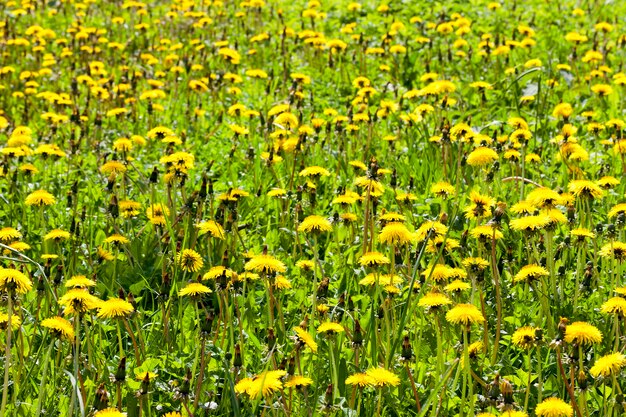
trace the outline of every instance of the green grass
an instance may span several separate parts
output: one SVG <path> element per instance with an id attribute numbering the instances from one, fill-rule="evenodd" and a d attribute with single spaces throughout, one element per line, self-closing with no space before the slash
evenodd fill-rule
<path id="1" fill-rule="evenodd" d="M 111 417 L 236 415 L 431 416 L 616 416 L 624 414 L 622 376 L 626 308 L 623 261 L 626 257 L 624 189 L 624 62 L 623 5 L 588 2 L 504 2 L 497 8 L 485 1 L 428 2 L 352 3 L 343 1 L 252 2 L 2 2 L 1 94 L 0 229 L 0 321 L 4 384 L 0 417 L 46 415 Z M 49 205 L 31 204 L 35 191 L 44 189 L 55 198 Z M 79 275 L 95 283 L 81 293 L 69 288 Z M 179 295 L 190 283 L 202 283 L 202 294 Z M 534 230 L 520 230 L 515 221 L 531 215 Z M 198 259 L 185 269 L 181 257 L 189 248 Z M 373 265 L 362 261 L 367 252 L 379 252 Z M 295 376 L 307 377 L 305 386 L 291 386 Z M 56 316 L 62 331 L 43 321 Z M 322 167 L 322 175 L 306 175 L 310 167 Z M 335 331 L 319 331 L 325 322 L 334 323 Z M 586 36 L 575 45 L 571 32 Z M 467 258 L 482 258 L 474 269 Z M 552 396 L 562 403 L 543 403 Z"/>

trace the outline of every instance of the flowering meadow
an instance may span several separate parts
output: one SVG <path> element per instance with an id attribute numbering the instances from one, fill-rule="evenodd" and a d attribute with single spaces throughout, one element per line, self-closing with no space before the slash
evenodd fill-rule
<path id="1" fill-rule="evenodd" d="M 312 416 L 612 417 L 626 415 L 626 177 L 626 2 L 554 1 L 301 0 L 1 0 L 0 5 L 0 299 L 0 417 L 27 416 L 99 417 Z"/>

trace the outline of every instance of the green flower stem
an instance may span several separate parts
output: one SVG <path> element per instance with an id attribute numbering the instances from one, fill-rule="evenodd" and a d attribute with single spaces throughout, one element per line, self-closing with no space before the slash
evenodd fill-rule
<path id="1" fill-rule="evenodd" d="M 45 357 L 42 366 L 43 370 L 39 387 L 38 396 L 36 407 L 35 416 L 40 416 L 44 397 L 46 397 L 47 392 L 46 385 L 47 381 L 48 369 L 48 365 L 51 354 L 55 344 L 55 340 L 53 339 L 49 346 Z"/>
<path id="2" fill-rule="evenodd" d="M 8 395 L 9 376 L 10 372 L 11 362 L 11 349 L 12 327 L 13 304 L 12 297 L 12 293 L 10 290 L 8 294 L 7 315 L 7 337 L 5 349 L 5 362 L 4 377 L 2 397 L 2 402 L 0 408 L 0 417 L 5 417 L 5 412 L 7 403 Z"/>

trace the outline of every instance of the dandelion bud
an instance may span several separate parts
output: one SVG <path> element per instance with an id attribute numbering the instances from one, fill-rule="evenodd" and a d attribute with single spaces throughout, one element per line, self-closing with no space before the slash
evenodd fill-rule
<path id="1" fill-rule="evenodd" d="M 57 286 L 63 281 L 63 267 L 62 265 L 58 265 L 56 271 L 53 281 L 53 283 L 56 287 Z"/>
<path id="2" fill-rule="evenodd" d="M 576 215 L 575 208 L 572 206 L 568 206 L 567 209 L 566 214 L 568 223 L 572 225 L 574 224 L 576 219 Z"/>
<path id="3" fill-rule="evenodd" d="M 274 348 L 276 340 L 276 337 L 272 328 L 268 328 L 267 341 L 269 349 L 271 350 Z"/>
<path id="4" fill-rule="evenodd" d="M 129 303 L 135 307 L 135 311 L 137 306 L 136 303 L 134 296 L 132 292 L 129 292 L 126 298 Z"/>
<path id="5" fill-rule="evenodd" d="M 384 318 L 384 309 L 383 304 L 381 304 L 378 309 L 376 316 L 376 318 L 380 319 Z"/>
<path id="6" fill-rule="evenodd" d="M 206 199 L 207 195 L 207 179 L 206 175 L 203 175 L 202 182 L 200 188 L 200 189 L 198 192 L 198 197 L 199 195 L 201 201 L 203 201 Z"/>
<path id="7" fill-rule="evenodd" d="M 345 299 L 346 293 L 342 293 L 338 301 L 335 310 L 334 308 L 335 313 L 335 317 L 334 321 L 341 322 L 343 318 L 345 302 Z"/>
<path id="8" fill-rule="evenodd" d="M 295 373 L 295 357 L 293 356 L 291 356 L 289 360 L 288 366 L 287 370 L 289 375 L 294 375 Z"/>
<path id="9" fill-rule="evenodd" d="M 316 191 L 315 189 L 311 189 L 311 190 L 309 193 L 309 199 L 310 205 L 313 209 L 316 205 Z"/>
<path id="10" fill-rule="evenodd" d="M 496 374 L 494 380 L 489 384 L 488 391 L 488 396 L 490 399 L 495 401 L 499 396 L 500 394 L 500 378 L 499 374 Z"/>
<path id="11" fill-rule="evenodd" d="M 327 294 L 328 294 L 329 282 L 329 278 L 325 278 L 319 283 L 317 291 L 317 298 L 320 299 L 326 298 Z"/>
<path id="12" fill-rule="evenodd" d="M 595 230 L 597 235 L 601 235 L 603 233 L 604 229 L 604 225 L 602 223 L 598 223 L 595 227 Z"/>
<path id="13" fill-rule="evenodd" d="M 137 394 L 139 396 L 143 396 L 148 394 L 149 392 L 150 376 L 148 372 L 147 372 L 141 383 L 140 389 Z"/>
<path id="14" fill-rule="evenodd" d="M 108 408 L 109 394 L 106 389 L 104 383 L 101 383 L 97 389 L 96 394 L 94 399 L 93 408 L 98 411 Z"/>
<path id="15" fill-rule="evenodd" d="M 559 322 L 558 325 L 558 331 L 557 340 L 561 340 L 564 338 L 566 329 L 568 324 L 569 320 L 566 318 L 561 317 Z"/>
<path id="16" fill-rule="evenodd" d="M 577 380 L 579 387 L 581 390 L 585 390 L 587 387 L 588 386 L 587 377 L 584 371 L 585 370 L 580 370 L 578 374 Z"/>
<path id="17" fill-rule="evenodd" d="M 239 344 L 235 344 L 235 351 L 234 355 L 233 366 L 236 368 L 240 368 L 243 364 L 241 352 L 241 348 Z"/>
<path id="18" fill-rule="evenodd" d="M 325 395 L 325 401 L 328 406 L 332 405 L 333 401 L 333 385 L 332 383 L 328 385 Z"/>
<path id="19" fill-rule="evenodd" d="M 122 357 L 118 365 L 117 370 L 114 376 L 115 382 L 120 383 L 125 381 L 126 377 L 126 357 Z"/>
<path id="20" fill-rule="evenodd" d="M 607 227 L 607 237 L 611 239 L 615 239 L 617 235 L 616 232 L 616 228 L 614 224 L 609 224 Z"/>
<path id="21" fill-rule="evenodd" d="M 37 283 L 36 290 L 39 294 L 42 294 L 45 290 L 45 283 L 43 279 L 43 276 L 40 276 L 38 279 Z"/>
<path id="22" fill-rule="evenodd" d="M 355 320 L 354 329 L 352 340 L 352 343 L 353 347 L 359 347 L 362 345 L 363 341 L 363 337 L 361 328 L 360 324 L 358 320 Z"/>
<path id="23" fill-rule="evenodd" d="M 188 397 L 191 391 L 191 382 L 192 378 L 191 369 L 187 367 L 186 373 L 178 390 L 178 394 L 183 398 L 184 398 Z"/>
<path id="24" fill-rule="evenodd" d="M 201 328 L 201 332 L 205 335 L 211 334 L 210 333 L 212 328 L 212 324 L 214 320 L 215 315 L 213 310 L 212 309 L 207 312 L 209 313 L 204 314 L 204 320 L 202 320 L 200 324 Z"/>
<path id="25" fill-rule="evenodd" d="M 402 350 L 401 355 L 404 360 L 407 361 L 411 360 L 413 357 L 413 353 L 408 334 L 407 336 L 405 334 L 402 346 Z"/>
<path id="26" fill-rule="evenodd" d="M 504 379 L 500 384 L 500 390 L 502 395 L 504 399 L 504 403 L 507 404 L 513 404 L 514 402 L 513 394 L 514 390 L 512 385 L 508 380 Z"/>
<path id="27" fill-rule="evenodd" d="M 48 259 L 45 265 L 44 266 L 44 275 L 46 276 L 50 276 L 51 274 L 51 259 Z"/>
<path id="28" fill-rule="evenodd" d="M 160 294 L 159 294 L 161 298 L 166 299 L 169 297 L 169 293 L 171 281 L 170 278 L 169 274 L 170 273 L 164 272 L 162 276 L 162 281 L 161 285 Z"/>
<path id="29" fill-rule="evenodd" d="M 149 180 L 151 184 L 156 184 L 158 181 L 158 176 L 159 172 L 157 167 L 155 166 L 153 169 L 151 174 Z"/>
<path id="30" fill-rule="evenodd" d="M 110 200 L 109 202 L 108 211 L 115 220 L 119 217 L 119 209 L 117 197 L 114 195 L 112 195 Z"/>

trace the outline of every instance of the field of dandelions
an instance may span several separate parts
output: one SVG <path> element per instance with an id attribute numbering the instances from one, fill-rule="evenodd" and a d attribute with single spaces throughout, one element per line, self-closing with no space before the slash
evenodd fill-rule
<path id="1" fill-rule="evenodd" d="M 340 416 L 616 417 L 626 415 L 626 136 L 626 2 L 562 1 L 292 0 L 1 0 L 0 13 L 0 417 L 53 416 L 71 417 Z"/>

